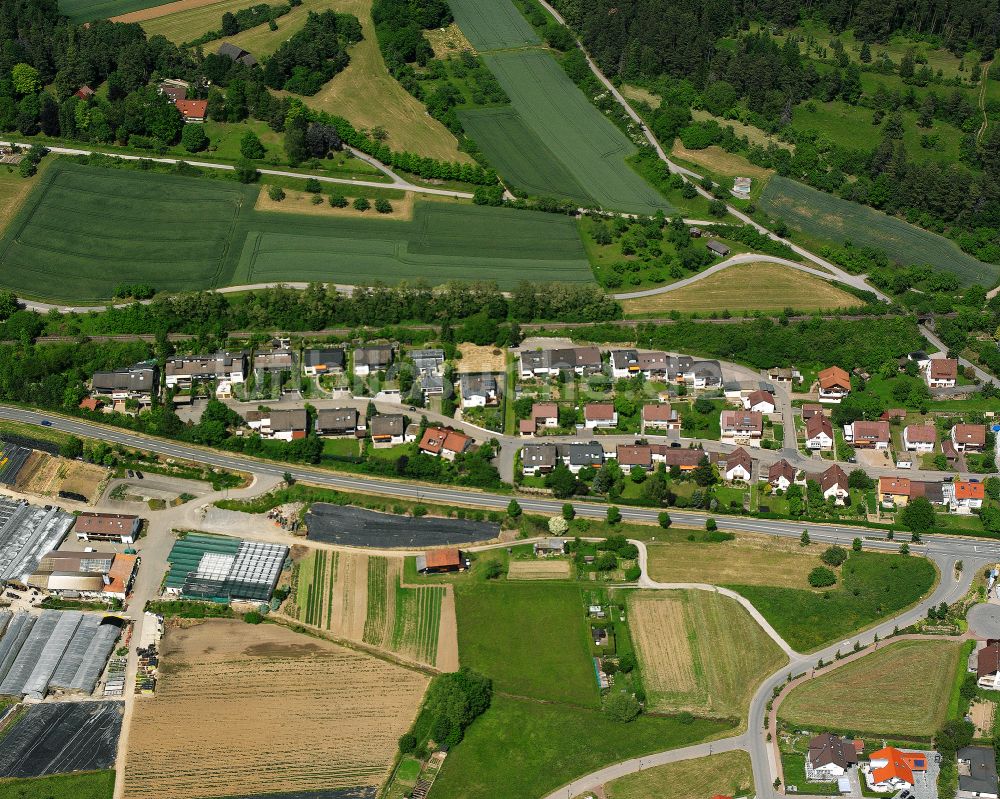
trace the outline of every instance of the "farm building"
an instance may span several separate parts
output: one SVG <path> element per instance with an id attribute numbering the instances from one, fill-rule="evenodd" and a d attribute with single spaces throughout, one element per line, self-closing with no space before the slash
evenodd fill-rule
<path id="1" fill-rule="evenodd" d="M 273 544 L 245 541 L 229 537 L 209 534 L 191 533 L 175 543 L 168 557 L 170 568 L 165 583 L 165 591 L 188 598 L 225 602 L 232 600 L 269 600 L 279 578 L 288 550 L 286 546 Z"/>
<path id="2" fill-rule="evenodd" d="M 50 688 L 86 693 L 92 693 L 122 630 L 123 621 L 119 617 L 75 611 L 60 611 L 48 610 L 38 615 L 0 611 L 0 629 L 4 630 L 0 642 L 0 696 L 26 696 L 42 700 Z"/>
<path id="3" fill-rule="evenodd" d="M 128 544 L 134 543 L 139 534 L 142 522 L 140 518 L 134 515 L 81 512 L 76 517 L 72 530 L 75 534 L 78 541 L 107 541 Z"/>
<path id="4" fill-rule="evenodd" d="M 416 556 L 416 568 L 419 573 L 439 573 L 457 571 L 461 569 L 466 565 L 459 548 L 432 549 L 423 554 Z"/>
<path id="5" fill-rule="evenodd" d="M 707 249 L 715 255 L 724 258 L 730 254 L 731 250 L 728 246 L 714 239 L 710 239 L 706 244 Z"/>
<path id="6" fill-rule="evenodd" d="M 217 50 L 218 55 L 225 56 L 234 61 L 238 61 L 248 67 L 253 67 L 258 65 L 256 58 L 249 52 L 229 42 L 224 42 Z"/>
<path id="7" fill-rule="evenodd" d="M 0 581 L 15 580 L 23 582 L 37 567 L 42 555 L 58 546 L 63 540 L 73 523 L 73 517 L 56 508 L 42 508 L 6 498 L 0 497 Z"/>
<path id="8" fill-rule="evenodd" d="M 61 551 L 53 551 L 42 557 L 36 570 L 27 579 L 27 584 L 56 595 L 91 598 L 104 600 L 117 599 L 124 601 L 131 589 L 138 566 L 137 555 L 112 553 Z"/>

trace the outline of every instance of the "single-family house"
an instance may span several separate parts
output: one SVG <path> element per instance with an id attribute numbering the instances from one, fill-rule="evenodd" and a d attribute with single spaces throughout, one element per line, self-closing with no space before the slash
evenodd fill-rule
<path id="1" fill-rule="evenodd" d="M 458 548 L 429 549 L 416 557 L 416 568 L 419 573 L 441 573 L 461 570 L 465 564 L 461 553 Z"/>
<path id="2" fill-rule="evenodd" d="M 699 360 L 693 359 L 688 356 L 679 356 L 671 359 L 671 363 L 668 375 L 673 381 L 684 384 L 695 389 L 712 389 L 721 387 L 723 383 L 723 378 L 721 366 L 717 360 Z"/>
<path id="3" fill-rule="evenodd" d="M 99 411 L 104 404 L 102 400 L 94 397 L 84 397 L 77 406 L 81 409 L 92 411 Z"/>
<path id="4" fill-rule="evenodd" d="M 749 453 L 744 448 L 740 447 L 724 456 L 725 460 L 720 462 L 720 472 L 725 482 L 750 482 L 753 468 L 753 461 Z"/>
<path id="5" fill-rule="evenodd" d="M 937 428 L 932 424 L 927 424 L 923 425 L 908 425 L 904 428 L 902 436 L 904 447 L 907 451 L 912 451 L 926 453 L 933 451 L 937 441 Z"/>
<path id="6" fill-rule="evenodd" d="M 830 499 L 831 497 L 835 500 L 835 504 L 842 505 L 844 501 L 849 495 L 848 477 L 844 470 L 838 465 L 834 464 L 820 475 L 818 482 L 823 493 L 824 499 Z"/>
<path id="7" fill-rule="evenodd" d="M 362 377 L 387 369 L 392 363 L 394 351 L 392 345 L 371 345 L 363 347 L 355 348 L 353 352 L 353 371 L 355 376 Z"/>
<path id="8" fill-rule="evenodd" d="M 179 99 L 174 104 L 183 117 L 185 123 L 204 123 L 207 117 L 207 112 L 208 100 Z"/>
<path id="9" fill-rule="evenodd" d="M 211 355 L 176 355 L 169 358 L 165 365 L 165 383 L 168 388 L 189 388 L 197 381 L 226 381 L 233 385 L 245 382 L 247 371 L 247 353 L 243 351 L 221 351 Z"/>
<path id="10" fill-rule="evenodd" d="M 667 403 L 644 405 L 642 409 L 641 426 L 641 431 L 644 435 L 648 430 L 661 430 L 672 431 L 681 429 L 681 421 L 677 411 Z"/>
<path id="11" fill-rule="evenodd" d="M 983 483 L 979 481 L 963 480 L 957 480 L 943 484 L 942 489 L 945 502 L 950 512 L 961 514 L 970 514 L 981 507 L 985 498 L 985 488 Z"/>
<path id="12" fill-rule="evenodd" d="M 976 672 L 979 687 L 989 690 L 1000 690 L 1000 640 L 990 639 L 976 652 Z"/>
<path id="13" fill-rule="evenodd" d="M 555 467 L 558 459 L 557 448 L 555 444 L 547 443 L 540 443 L 536 444 L 526 444 L 521 451 L 522 470 L 525 475 L 532 476 L 551 472 Z"/>
<path id="14" fill-rule="evenodd" d="M 850 393 L 851 387 L 850 376 L 845 370 L 837 366 L 832 366 L 819 372 L 818 376 L 819 388 L 819 402 L 838 403 Z"/>
<path id="15" fill-rule="evenodd" d="M 187 91 L 190 85 L 184 81 L 168 80 L 163 80 L 158 87 L 158 94 L 165 96 L 171 103 L 175 103 L 180 100 L 185 100 L 187 97 Z"/>
<path id="16" fill-rule="evenodd" d="M 946 358 L 936 358 L 928 361 L 924 373 L 927 384 L 930 388 L 950 388 L 956 386 L 958 375 L 958 359 Z"/>
<path id="17" fill-rule="evenodd" d="M 416 374 L 421 376 L 440 375 L 443 373 L 445 358 L 444 350 L 440 349 L 417 349 L 409 352 L 408 356 L 412 360 Z"/>
<path id="18" fill-rule="evenodd" d="M 525 379 L 550 377 L 562 373 L 591 374 L 600 371 L 602 366 L 601 352 L 597 347 L 574 347 L 545 350 L 522 351 L 519 356 L 521 378 Z"/>
<path id="19" fill-rule="evenodd" d="M 774 413 L 776 405 L 774 395 L 768 391 L 759 389 L 749 394 L 744 403 L 744 408 L 748 410 L 755 411 L 768 415 Z"/>
<path id="20" fill-rule="evenodd" d="M 832 422 L 829 418 L 820 413 L 811 416 L 805 424 L 805 442 L 808 449 L 815 451 L 830 451 L 833 447 L 834 442 Z"/>
<path id="21" fill-rule="evenodd" d="M 403 414 L 379 414 L 372 417 L 368 425 L 373 447 L 378 448 L 384 448 L 404 443 L 405 431 L 405 420 Z"/>
<path id="22" fill-rule="evenodd" d="M 768 379 L 777 384 L 787 386 L 789 386 L 802 381 L 801 373 L 793 367 L 772 367 L 768 372 Z"/>
<path id="23" fill-rule="evenodd" d="M 342 436 L 353 435 L 357 432 L 359 416 L 357 409 L 350 407 L 343 408 L 319 409 L 316 414 L 315 430 L 319 436 Z"/>
<path id="24" fill-rule="evenodd" d="M 587 403 L 584 407 L 584 419 L 586 428 L 591 429 L 602 427 L 615 427 L 618 423 L 617 413 L 612 403 Z"/>
<path id="25" fill-rule="evenodd" d="M 724 443 L 758 445 L 763 433 L 763 417 L 760 412 L 741 410 L 723 410 L 720 414 L 721 441 Z"/>
<path id="26" fill-rule="evenodd" d="M 303 359 L 303 373 L 308 376 L 315 376 L 329 374 L 338 374 L 344 372 L 346 360 L 345 351 L 341 346 L 332 348 L 309 349 L 305 351 Z"/>
<path id="27" fill-rule="evenodd" d="M 620 349 L 610 351 L 609 358 L 613 377 L 620 378 L 631 377 L 641 374 L 647 378 L 663 378 L 670 377 L 669 373 L 671 364 L 673 360 L 667 353 L 660 351 L 639 351 L 635 349 Z"/>
<path id="28" fill-rule="evenodd" d="M 551 403 L 533 403 L 531 413 L 531 419 L 535 427 L 557 428 L 559 424 L 558 414 L 558 404 L 549 402 Z"/>
<path id="29" fill-rule="evenodd" d="M 465 452 L 473 445 L 473 439 L 464 434 L 449 428 L 427 428 L 418 446 L 420 451 L 432 455 L 444 458 L 448 460 L 454 460 L 456 456 Z"/>
<path id="30" fill-rule="evenodd" d="M 826 732 L 810 738 L 806 764 L 806 777 L 810 780 L 820 782 L 824 781 L 829 782 L 845 775 L 850 768 L 858 763 L 858 752 L 854 741 Z"/>
<path id="31" fill-rule="evenodd" d="M 596 441 L 588 442 L 574 442 L 566 444 L 559 444 L 557 450 L 562 461 L 573 474 L 577 474 L 585 467 L 599 468 L 604 464 L 605 454 L 602 445 Z"/>
<path id="32" fill-rule="evenodd" d="M 268 373 L 273 374 L 292 371 L 295 365 L 294 356 L 291 350 L 287 348 L 276 348 L 271 350 L 256 352 L 253 361 L 253 368 L 256 375 L 261 376 Z"/>
<path id="33" fill-rule="evenodd" d="M 159 369 L 154 365 L 144 363 L 109 371 L 94 372 L 91 383 L 93 393 L 100 396 L 108 396 L 115 401 L 133 399 L 148 401 L 154 394 L 158 393 Z"/>
<path id="34" fill-rule="evenodd" d="M 914 773 L 927 772 L 927 758 L 925 753 L 900 750 L 894 747 L 888 747 L 873 752 L 865 769 L 866 782 L 871 790 L 878 792 L 894 792 L 906 788 L 912 788 L 915 784 Z"/>
<path id="35" fill-rule="evenodd" d="M 713 239 L 709 239 L 706 243 L 706 248 L 714 255 L 723 258 L 729 257 L 731 250 L 728 246 L 717 240 Z"/>
<path id="36" fill-rule="evenodd" d="M 967 746 L 957 750 L 958 780 L 958 799 L 998 799 L 998 778 L 995 749 L 991 746 Z"/>
<path id="37" fill-rule="evenodd" d="M 986 425 L 960 423 L 953 426 L 950 437 L 956 452 L 979 452 L 986 448 Z"/>
<path id="38" fill-rule="evenodd" d="M 650 446 L 654 463 L 664 463 L 667 469 L 677 468 L 681 471 L 691 471 L 697 467 L 706 456 L 705 450 L 699 449 L 676 448 L 663 444 Z"/>
<path id="39" fill-rule="evenodd" d="M 229 42 L 224 42 L 217 50 L 217 55 L 225 56 L 248 67 L 253 67 L 259 64 L 253 55 L 247 51 Z"/>
<path id="40" fill-rule="evenodd" d="M 912 494 L 911 482 L 908 478 L 883 476 L 879 480 L 879 495 L 880 503 L 886 507 L 903 507 L 908 504 Z"/>
<path id="41" fill-rule="evenodd" d="M 74 96 L 83 101 L 87 101 L 93 98 L 95 94 L 94 89 L 87 85 L 84 85 L 74 92 Z"/>
<path id="42" fill-rule="evenodd" d="M 852 444 L 856 448 L 883 450 L 888 449 L 891 440 L 890 425 L 885 421 L 876 421 L 859 420 L 844 426 L 845 441 Z"/>
<path id="43" fill-rule="evenodd" d="M 652 466 L 652 451 L 650 445 L 634 444 L 618 444 L 616 450 L 616 459 L 622 470 L 627 472 L 634 467 L 640 467 L 648 469 Z"/>
<path id="44" fill-rule="evenodd" d="M 796 470 L 786 459 L 782 459 L 769 467 L 767 475 L 767 480 L 774 489 L 787 490 L 794 482 Z"/>
<path id="45" fill-rule="evenodd" d="M 803 421 L 807 421 L 815 415 L 824 413 L 824 409 L 821 404 L 813 403 L 804 403 L 801 408 L 801 413 Z"/>
<path id="46" fill-rule="evenodd" d="M 305 438 L 307 434 L 307 413 L 305 409 L 280 409 L 269 411 L 267 428 L 272 439 L 288 441 Z"/>
<path id="47" fill-rule="evenodd" d="M 463 374 L 460 378 L 460 388 L 462 408 L 484 407 L 490 405 L 497 405 L 499 396 L 497 380 L 494 376 L 487 374 Z"/>

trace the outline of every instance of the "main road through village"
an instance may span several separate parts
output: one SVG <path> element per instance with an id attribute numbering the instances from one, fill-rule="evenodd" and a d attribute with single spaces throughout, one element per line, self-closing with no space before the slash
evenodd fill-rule
<path id="1" fill-rule="evenodd" d="M 1000 560 L 1000 542 L 951 536 L 927 536 L 912 548 L 934 561 L 940 571 L 940 580 L 929 596 L 905 612 L 863 632 L 808 654 L 795 652 L 747 601 L 737 596 L 788 655 L 790 662 L 765 680 L 752 699 L 745 730 L 739 735 L 685 748 L 654 753 L 615 764 L 579 778 L 543 799 L 571 797 L 596 788 L 609 780 L 656 765 L 740 749 L 750 753 L 757 797 L 775 797 L 773 779 L 781 771 L 763 725 L 769 700 L 789 676 L 809 672 L 819 660 L 829 661 L 854 649 L 855 645 L 868 646 L 916 622 L 930 606 L 957 601 L 968 591 L 975 573 L 986 563 Z M 276 484 L 286 472 L 295 479 L 334 489 L 499 510 L 507 507 L 510 495 L 349 475 L 290 464 L 281 464 L 143 435 L 74 418 L 0 404 L 0 418 L 39 426 L 44 422 L 56 430 L 253 475 L 257 478 L 253 487 L 238 493 L 249 495 Z M 809 533 L 812 541 L 849 546 L 856 536 L 865 540 L 865 548 L 892 551 L 899 547 L 878 531 L 845 525 L 809 524 Z M 752 532 L 798 538 L 804 526 L 793 522 L 730 516 L 715 516 L 719 529 L 736 532 Z M 640 545 L 641 587 L 652 589 L 691 588 L 700 590 L 723 591 L 715 586 L 656 583 L 648 575 L 645 544 Z M 546 499 L 519 497 L 519 502 L 525 511 L 557 515 L 564 503 Z M 670 513 L 676 524 L 702 528 L 708 516 L 704 513 L 674 510 Z M 624 507 L 620 510 L 625 520 L 656 523 L 658 510 Z M 604 517 L 608 505 L 578 501 L 573 504 L 579 516 Z"/>

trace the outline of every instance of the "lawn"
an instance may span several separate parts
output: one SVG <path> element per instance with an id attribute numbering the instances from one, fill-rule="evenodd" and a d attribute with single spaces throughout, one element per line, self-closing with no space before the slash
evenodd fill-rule
<path id="1" fill-rule="evenodd" d="M 220 0 L 210 4 L 175 11 L 140 23 L 147 36 L 161 35 L 177 44 L 192 41 L 210 31 L 219 31 L 221 27 L 221 19 L 224 13 L 237 11 L 248 7 L 246 0 Z M 222 40 L 211 42 L 204 46 L 206 53 L 215 52 Z M 282 17 L 277 22 L 280 27 L 287 17 Z M 260 27 L 268 29 L 266 24 Z M 317 0 L 312 0 L 313 5 Z"/>
<path id="2" fill-rule="evenodd" d="M 873 209 L 837 197 L 781 176 L 775 176 L 769 182 L 757 203 L 765 213 L 782 219 L 790 226 L 803 231 L 806 235 L 840 245 L 848 239 L 855 245 L 871 246 L 886 251 L 890 258 L 904 265 L 925 263 L 953 274 L 966 286 L 977 282 L 992 287 L 1000 278 L 1000 265 L 983 263 L 964 253 L 951 241 Z"/>
<path id="3" fill-rule="evenodd" d="M 862 304 L 859 299 L 829 282 L 804 272 L 777 264 L 763 262 L 751 264 L 737 264 L 674 291 L 622 302 L 626 314 L 636 315 L 667 312 L 677 310 L 686 313 L 703 313 L 727 311 L 736 313 L 759 310 L 768 311 L 780 311 L 789 308 L 803 311 L 826 310 L 855 307 Z"/>
<path id="4" fill-rule="evenodd" d="M 893 736 L 931 736 L 942 726 L 947 717 L 949 699 L 957 667 L 965 665 L 958 660 L 962 645 L 953 641 L 905 641 L 886 645 L 880 650 L 793 689 L 781 706 L 779 713 L 781 719 L 796 727 L 823 728 Z M 870 690 L 873 685 L 878 685 L 878 691 Z"/>
<path id="5" fill-rule="evenodd" d="M 807 576 L 810 570 L 820 565 L 819 555 L 826 547 L 818 544 L 803 547 L 796 541 L 775 536 L 740 534 L 732 541 L 713 543 L 690 542 L 686 540 L 687 531 L 680 530 L 667 532 L 662 538 L 670 537 L 668 543 L 659 543 L 661 536 L 657 535 L 657 543 L 648 544 L 648 566 L 651 579 L 663 582 L 704 582 L 715 584 L 738 582 L 751 585 L 773 586 L 808 589 Z"/>
<path id="6" fill-rule="evenodd" d="M 490 709 L 469 728 L 463 741 L 451 750 L 433 789 L 434 799 L 491 799 L 498 796 L 537 799 L 571 780 L 609 764 L 647 753 L 686 746 L 725 733 L 729 727 L 723 722 L 699 719 L 687 723 L 673 718 L 642 716 L 627 725 L 613 721 L 602 712 L 522 700 L 495 694 Z M 554 682 L 561 682 L 561 674 L 554 672 L 549 677 Z"/>
<path id="7" fill-rule="evenodd" d="M 533 698 L 597 708 L 599 702 L 599 693 L 592 659 L 580 589 L 572 585 L 537 583 L 467 583 L 456 585 L 456 608 L 458 621 L 460 662 L 492 678 L 497 691 Z"/>
<path id="8" fill-rule="evenodd" d="M 659 711 L 689 711 L 697 715 L 742 720 L 746 715 L 752 695 L 760 681 L 787 662 L 785 654 L 737 601 L 705 590 L 640 592 L 629 595 L 628 608 L 632 638 L 638 651 L 642 679 L 651 709 Z"/>
<path id="9" fill-rule="evenodd" d="M 421 278 L 435 285 L 451 280 L 490 279 L 511 290 L 522 280 L 592 281 L 592 275 L 573 219 L 542 213 L 442 202 L 417 202 L 413 222 L 368 218 L 337 218 L 254 211 L 259 188 L 224 180 L 91 167 L 60 160 L 51 164 L 0 242 L 0 284 L 28 297 L 94 302 L 108 299 L 120 283 L 148 283 L 161 291 L 183 291 L 259 282 L 320 281 L 353 285 Z"/>
<path id="10" fill-rule="evenodd" d="M 22 178 L 15 167 L 8 166 L 0 168 L 0 234 L 2 234 L 13 217 L 24 202 L 34 185 L 40 180 L 40 176 L 51 163 L 51 159 L 43 159 L 40 163 L 39 172 L 32 178 Z"/>
<path id="11" fill-rule="evenodd" d="M 111 799 L 114 791 L 115 775 L 114 770 L 62 774 L 26 779 L 8 779 L 0 780 L 0 797 L 7 799 Z"/>
<path id="12" fill-rule="evenodd" d="M 654 767 L 616 779 L 603 787 L 606 799 L 704 799 L 711 796 L 745 796 L 753 791 L 753 776 L 749 755 L 743 751 L 734 751 Z"/>
<path id="13" fill-rule="evenodd" d="M 173 0 L 59 0 L 58 5 L 60 12 L 69 17 L 71 22 L 75 24 L 97 19 L 101 19 L 163 5 Z"/>
<path id="14" fill-rule="evenodd" d="M 799 651 L 806 652 L 840 639 L 911 606 L 932 589 L 937 573 L 933 563 L 921 557 L 867 552 L 853 553 L 843 566 L 836 587 L 823 591 L 741 584 L 728 586 L 745 596 L 792 647 Z"/>

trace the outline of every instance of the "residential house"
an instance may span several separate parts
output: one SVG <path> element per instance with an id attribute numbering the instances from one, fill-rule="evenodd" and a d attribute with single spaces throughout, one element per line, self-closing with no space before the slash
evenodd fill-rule
<path id="1" fill-rule="evenodd" d="M 617 413 L 612 403 L 587 403 L 584 407 L 584 412 L 585 428 L 592 429 L 602 427 L 615 427 L 618 423 Z"/>
<path id="2" fill-rule="evenodd" d="M 561 538 L 548 538 L 541 541 L 535 542 L 533 546 L 533 552 L 536 557 L 546 557 L 550 555 L 555 555 L 557 556 L 566 554 L 566 540 Z"/>
<path id="3" fill-rule="evenodd" d="M 885 450 L 889 448 L 891 437 L 889 422 L 883 421 L 875 421 L 857 420 L 851 424 L 845 425 L 844 430 L 845 441 L 852 444 L 855 448 L 863 448 L 881 450 Z"/>
<path id="4" fill-rule="evenodd" d="M 113 401 L 136 399 L 147 402 L 154 394 L 158 393 L 159 369 L 154 365 L 144 363 L 109 371 L 100 371 L 94 373 L 91 384 L 93 393 L 102 396 L 110 396 Z"/>
<path id="5" fill-rule="evenodd" d="M 732 250 L 726 245 L 714 239 L 709 239 L 706 243 L 706 248 L 715 255 L 722 258 L 727 258 Z"/>
<path id="6" fill-rule="evenodd" d="M 419 573 L 443 573 L 461 570 L 465 564 L 461 553 L 458 548 L 429 549 L 416 557 L 416 568 Z"/>
<path id="7" fill-rule="evenodd" d="M 906 788 L 912 788 L 915 784 L 914 773 L 927 772 L 927 758 L 923 752 L 902 751 L 892 746 L 873 752 L 865 769 L 865 776 L 869 789 L 878 792 L 894 792 Z"/>
<path id="8" fill-rule="evenodd" d="M 26 582 L 30 586 L 44 590 L 52 594 L 108 601 L 115 599 L 124 601 L 131 590 L 138 565 L 138 557 L 133 554 L 86 552 L 60 550 L 50 552 L 42 557 L 34 573 L 29 576 Z"/>
<path id="9" fill-rule="evenodd" d="M 829 782 L 845 775 L 850 768 L 858 764 L 858 752 L 854 741 L 827 732 L 810 738 L 806 764 L 807 779 L 819 782 Z"/>
<path id="10" fill-rule="evenodd" d="M 291 350 L 287 348 L 277 348 L 271 350 L 256 352 L 253 361 L 253 368 L 256 375 L 261 376 L 268 373 L 273 374 L 292 371 L 295 365 L 294 356 Z"/>
<path id="11" fill-rule="evenodd" d="M 557 450 L 562 461 L 573 474 L 578 474 L 581 469 L 588 467 L 599 468 L 603 465 L 605 458 L 604 450 L 601 444 L 595 440 L 588 442 L 576 442 L 558 445 Z"/>
<path id="12" fill-rule="evenodd" d="M 741 447 L 724 456 L 725 460 L 720 462 L 720 472 L 725 482 L 750 482 L 753 468 L 753 461 L 750 455 L 744 448 Z"/>
<path id="13" fill-rule="evenodd" d="M 771 392 L 764 390 L 756 390 L 749 395 L 744 402 L 744 408 L 752 411 L 756 411 L 768 415 L 774 413 L 776 405 L 774 396 Z"/>
<path id="14" fill-rule="evenodd" d="M 305 351 L 303 359 L 303 373 L 308 376 L 316 376 L 330 374 L 338 374 L 344 372 L 346 360 L 344 348 L 339 347 L 334 348 L 310 349 Z"/>
<path id="15" fill-rule="evenodd" d="M 427 428 L 418 446 L 421 452 L 452 460 L 459 454 L 466 452 L 473 445 L 473 439 L 457 431 L 447 428 Z"/>
<path id="16" fill-rule="evenodd" d="M 307 413 L 305 409 L 276 409 L 278 410 L 250 411 L 244 415 L 248 426 L 260 432 L 263 437 L 279 440 L 289 441 L 307 437 Z"/>
<path id="17" fill-rule="evenodd" d="M 958 360 L 949 358 L 930 359 L 924 373 L 925 379 L 929 388 L 950 388 L 956 386 L 958 375 Z"/>
<path id="18" fill-rule="evenodd" d="M 247 353 L 243 351 L 221 351 L 211 355 L 189 355 L 171 356 L 167 361 L 165 367 L 165 381 L 167 388 L 189 389 L 196 381 L 226 381 L 233 385 L 245 382 L 247 371 Z"/>
<path id="19" fill-rule="evenodd" d="M 803 421 L 807 421 L 815 415 L 824 413 L 824 409 L 821 404 L 811 403 L 804 403 L 801 408 L 801 413 Z"/>
<path id="20" fill-rule="evenodd" d="M 958 799 L 998 799 L 998 777 L 996 763 L 996 753 L 993 746 L 967 746 L 957 750 L 958 780 Z"/>
<path id="21" fill-rule="evenodd" d="M 238 61 L 248 67 L 252 67 L 257 66 L 258 62 L 249 52 L 235 45 L 225 41 L 217 50 L 217 54 L 227 57 L 234 61 Z"/>
<path id="22" fill-rule="evenodd" d="M 904 447 L 907 451 L 912 451 L 924 453 L 928 453 L 933 451 L 937 441 L 937 428 L 932 424 L 925 425 L 908 425 L 904 428 L 902 436 Z"/>
<path id="23" fill-rule="evenodd" d="M 207 112 L 208 100 L 200 100 L 178 99 L 174 104 L 183 117 L 185 123 L 204 123 L 207 117 Z"/>
<path id="24" fill-rule="evenodd" d="M 673 359 L 664 352 L 660 351 L 640 351 L 633 349 L 623 349 L 610 351 L 610 362 L 613 377 L 620 378 L 632 377 L 641 374 L 647 378 L 670 378 L 669 372 Z"/>
<path id="25" fill-rule="evenodd" d="M 521 451 L 522 472 L 526 475 L 531 476 L 549 473 L 555 468 L 558 458 L 557 448 L 555 444 L 546 443 L 526 444 Z"/>
<path id="26" fill-rule="evenodd" d="M 353 371 L 355 376 L 362 377 L 385 370 L 391 365 L 393 358 L 393 347 L 389 345 L 372 345 L 353 349 Z"/>
<path id="27" fill-rule="evenodd" d="M 979 687 L 988 690 L 1000 690 L 1000 640 L 988 639 L 985 644 L 976 654 L 976 673 Z"/>
<path id="28" fill-rule="evenodd" d="M 815 414 L 808 419 L 805 426 L 805 442 L 808 449 L 815 451 L 828 451 L 833 448 L 834 440 L 831 420 L 823 414 Z"/>
<path id="29" fill-rule="evenodd" d="M 834 464 L 825 471 L 819 477 L 818 482 L 823 493 L 824 500 L 832 497 L 837 505 L 842 505 L 844 501 L 849 495 L 848 476 L 839 465 Z"/>
<path id="30" fill-rule="evenodd" d="M 86 397 L 81 400 L 78 406 L 81 409 L 98 412 L 104 404 L 102 400 L 92 397 Z"/>
<path id="31" fill-rule="evenodd" d="M 908 504 L 912 493 L 911 481 L 907 478 L 883 476 L 879 478 L 879 486 L 878 490 L 880 502 L 884 507 L 903 507 Z"/>
<path id="32" fill-rule="evenodd" d="M 801 373 L 793 367 L 772 367 L 768 372 L 768 379 L 775 383 L 789 387 L 802 380 Z"/>
<path id="33" fill-rule="evenodd" d="M 403 414 L 379 414 L 372 417 L 368 425 L 373 447 L 378 448 L 384 448 L 404 443 L 405 429 L 405 420 Z"/>
<path id="34" fill-rule="evenodd" d="M 93 98 L 96 92 L 88 85 L 82 85 L 74 94 L 74 96 L 83 101 L 87 101 Z"/>
<path id="35" fill-rule="evenodd" d="M 603 365 L 599 348 L 592 347 L 575 347 L 546 350 L 522 351 L 519 356 L 521 377 L 525 379 L 551 377 L 561 373 L 592 374 L 600 371 Z"/>
<path id="36" fill-rule="evenodd" d="M 851 389 L 850 376 L 845 370 L 837 366 L 832 366 L 819 372 L 818 377 L 820 402 L 831 403 L 838 403 L 849 394 Z"/>
<path id="37" fill-rule="evenodd" d="M 559 426 L 559 411 L 557 403 L 533 403 L 531 413 L 531 419 L 536 427 L 555 428 Z"/>
<path id="38" fill-rule="evenodd" d="M 720 421 L 721 439 L 723 443 L 731 443 L 745 445 L 758 446 L 763 433 L 763 417 L 761 413 L 753 411 L 737 410 L 723 410 L 720 414 Z"/>
<path id="39" fill-rule="evenodd" d="M 668 376 L 676 382 L 681 382 L 695 389 L 709 389 L 718 388 L 723 385 L 723 377 L 721 367 L 717 360 L 696 360 L 686 356 L 679 356 L 671 359 L 671 372 Z"/>
<path id="40" fill-rule="evenodd" d="M 681 471 L 691 471 L 697 467 L 706 456 L 705 450 L 699 449 L 688 449 L 671 447 L 667 445 L 651 445 L 652 458 L 655 463 L 663 462 L 668 470 L 676 467 Z"/>
<path id="41" fill-rule="evenodd" d="M 794 482 L 796 470 L 786 459 L 782 459 L 768 468 L 767 480 L 774 489 L 787 490 Z"/>
<path id="42" fill-rule="evenodd" d="M 80 512 L 75 518 L 72 530 L 75 534 L 78 541 L 95 541 L 131 544 L 138 538 L 141 529 L 142 519 L 134 515 L 100 513 L 92 512 Z"/>
<path id="43" fill-rule="evenodd" d="M 497 380 L 494 376 L 486 374 L 463 374 L 460 378 L 460 388 L 462 408 L 484 407 L 488 405 L 497 405 L 499 396 Z"/>
<path id="44" fill-rule="evenodd" d="M 616 459 L 622 470 L 627 472 L 636 467 L 641 467 L 648 470 L 652 465 L 652 451 L 650 445 L 634 444 L 619 444 L 616 449 Z"/>
<path id="45" fill-rule="evenodd" d="M 681 429 L 681 421 L 677 411 L 673 409 L 666 403 L 648 404 L 643 406 L 642 411 L 641 431 L 644 435 L 648 430 L 661 430 L 672 431 Z"/>
<path id="46" fill-rule="evenodd" d="M 956 480 L 948 483 L 944 483 L 942 487 L 944 500 L 950 512 L 961 514 L 969 514 L 981 508 L 985 497 L 984 483 L 977 481 L 970 481 Z"/>
<path id="47" fill-rule="evenodd" d="M 980 452 L 985 449 L 987 436 L 986 426 L 977 424 L 966 424 L 962 423 L 954 426 L 951 431 L 950 437 L 954 447 L 959 452 Z"/>
<path id="48" fill-rule="evenodd" d="M 430 376 L 443 374 L 445 359 L 445 354 L 443 349 L 417 349 L 409 352 L 408 355 L 414 366 L 415 371 L 418 376 Z"/>
<path id="49" fill-rule="evenodd" d="M 318 435 L 325 436 L 339 436 L 354 435 L 358 429 L 359 414 L 356 408 L 350 407 L 343 408 L 319 409 L 316 414 L 315 430 Z"/>
<path id="50" fill-rule="evenodd" d="M 186 81 L 172 80 L 167 79 L 161 82 L 158 87 L 158 94 L 165 96 L 171 103 L 175 103 L 179 100 L 185 100 L 187 97 L 187 91 L 190 86 Z"/>

